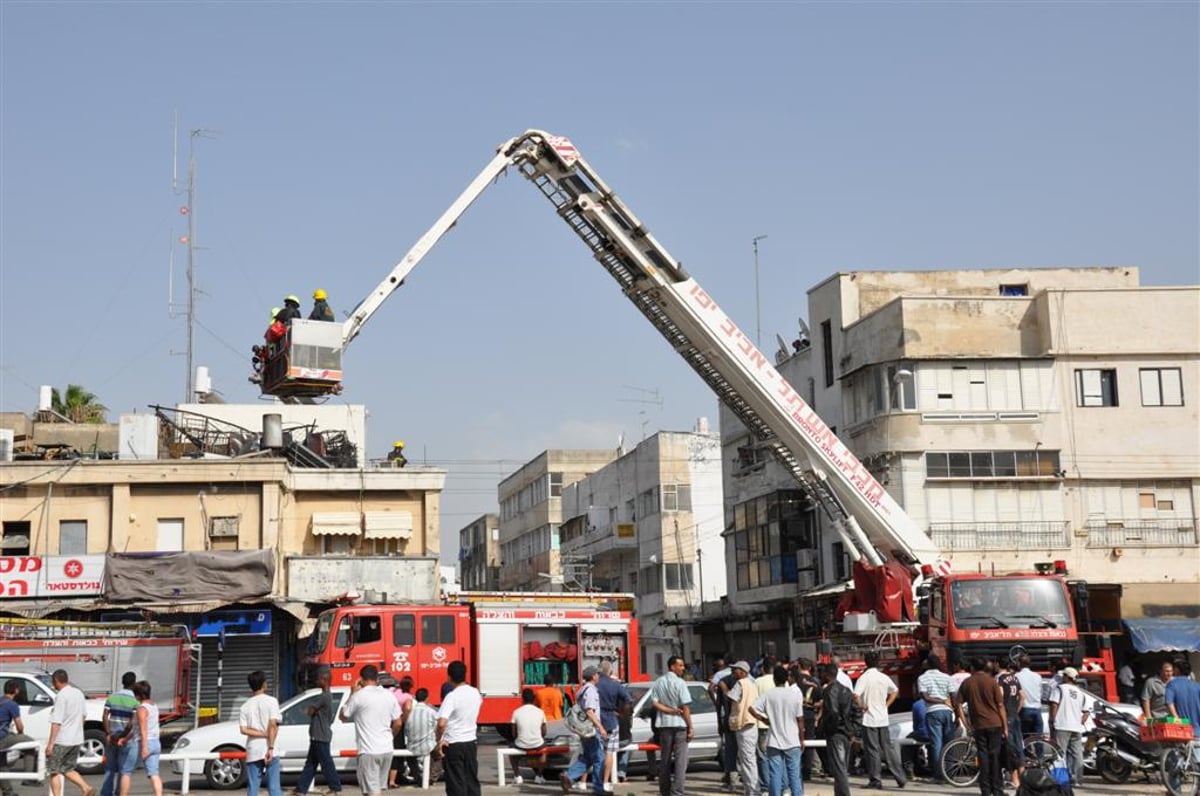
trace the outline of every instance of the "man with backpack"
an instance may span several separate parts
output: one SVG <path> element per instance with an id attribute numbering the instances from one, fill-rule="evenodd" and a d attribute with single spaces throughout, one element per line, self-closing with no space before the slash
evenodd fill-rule
<path id="1" fill-rule="evenodd" d="M 822 685 L 821 708 L 818 729 L 826 741 L 826 759 L 829 765 L 828 773 L 834 778 L 834 796 L 850 796 L 849 773 L 849 757 L 851 741 L 861 730 L 861 713 L 855 704 L 852 691 L 838 681 L 839 668 L 831 663 L 817 667 Z"/>
<path id="2" fill-rule="evenodd" d="M 604 766 L 604 748 L 608 734 L 600 719 L 600 698 L 597 686 L 600 672 L 595 666 L 587 666 L 581 674 L 581 687 L 577 695 L 576 703 L 566 714 L 566 724 L 581 740 L 581 754 L 559 778 L 563 794 L 569 793 L 575 783 L 586 773 L 590 773 L 594 792 L 601 796 L 605 793 Z"/>
<path id="3" fill-rule="evenodd" d="M 612 663 L 605 659 L 601 664 L 597 690 L 599 697 L 601 722 L 608 735 L 605 748 L 604 777 L 605 782 L 611 781 L 613 767 L 617 765 L 617 757 L 620 746 L 620 715 L 629 711 L 632 705 L 632 699 L 625 686 L 612 676 Z"/>

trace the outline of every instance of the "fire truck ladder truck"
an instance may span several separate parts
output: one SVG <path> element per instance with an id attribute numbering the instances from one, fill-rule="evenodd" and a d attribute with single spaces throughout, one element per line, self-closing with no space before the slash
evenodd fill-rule
<path id="1" fill-rule="evenodd" d="M 366 322 L 483 191 L 511 166 L 517 168 L 551 203 L 557 212 L 640 311 L 737 416 L 776 456 L 825 511 L 854 559 L 878 567 L 890 557 L 910 567 L 935 563 L 939 552 L 884 489 L 732 321 L 671 256 L 565 138 L 532 129 L 498 147 L 498 153 L 366 299 L 352 313 L 342 327 L 343 347 L 357 336 Z"/>

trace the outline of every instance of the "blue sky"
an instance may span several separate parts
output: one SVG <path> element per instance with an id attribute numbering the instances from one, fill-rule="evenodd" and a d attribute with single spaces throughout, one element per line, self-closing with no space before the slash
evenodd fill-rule
<path id="1" fill-rule="evenodd" d="M 1200 282 L 1200 16 L 1197 3 L 342 3 L 32 3 L 3 0 L 0 23 L 0 412 L 34 409 L 37 384 L 84 383 L 115 413 L 180 400 L 184 390 L 184 322 L 167 313 L 170 251 L 175 248 L 175 297 L 182 301 L 182 197 L 172 193 L 172 116 L 178 108 L 181 128 L 220 131 L 197 141 L 197 269 L 200 288 L 196 353 L 229 401 L 254 400 L 246 356 L 282 295 L 326 288 L 339 317 L 374 286 L 506 138 L 533 126 L 569 136 L 660 240 L 746 330 L 755 326 L 752 238 L 760 234 L 764 340 L 793 331 L 808 288 L 838 270 L 1138 264 L 1146 285 Z M 493 187 L 372 321 L 347 353 L 347 401 L 369 406 L 370 455 L 383 456 L 394 437 L 407 440 L 411 459 L 452 468 L 443 506 L 444 539 L 495 503 L 496 480 L 546 447 L 608 447 L 657 429 L 689 429 L 697 416 L 716 417 L 715 399 L 627 302 L 536 192 L 513 175 Z M 657 389 L 662 407 L 629 401 Z"/>

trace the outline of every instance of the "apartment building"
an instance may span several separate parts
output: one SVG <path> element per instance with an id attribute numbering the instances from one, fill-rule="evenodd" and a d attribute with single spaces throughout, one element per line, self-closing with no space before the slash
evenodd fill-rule
<path id="1" fill-rule="evenodd" d="M 459 531 L 459 583 L 464 591 L 495 591 L 500 589 L 500 571 L 499 514 L 489 513 L 476 519 Z"/>
<path id="2" fill-rule="evenodd" d="M 1133 621 L 1140 617 L 1193 617 L 1200 611 L 1196 505 L 1200 497 L 1200 287 L 1141 287 L 1136 267 L 925 272 L 857 272 L 836 274 L 808 291 L 811 345 L 782 358 L 779 369 L 935 542 L 956 571 L 1006 572 L 1032 569 L 1037 562 L 1065 559 L 1072 576 L 1104 587 L 1109 614 Z M 794 578 L 781 562 L 781 584 L 759 559 L 761 543 L 773 554 L 775 542 L 758 531 L 762 498 L 776 493 L 794 489 L 788 478 L 763 457 L 735 418 L 723 411 L 720 425 L 727 458 L 738 462 L 725 473 L 732 600 L 745 615 L 748 640 L 800 638 L 830 619 L 799 601 L 789 615 L 792 628 L 774 627 L 770 609 L 785 606 L 788 594 L 811 593 L 842 578 L 849 567 L 839 541 L 820 526 L 818 513 L 808 509 L 805 533 L 813 533 L 816 553 L 798 552 Z"/>
<path id="3" fill-rule="evenodd" d="M 363 440 L 353 428 L 323 426 L 311 416 L 288 420 L 288 414 L 250 406 L 245 413 L 283 414 L 276 443 L 265 443 L 263 434 L 205 414 L 205 405 L 122 417 L 119 424 L 50 423 L 18 414 L 0 415 L 0 425 L 14 432 L 13 461 L 0 461 L 0 544 L 6 566 L 0 568 L 0 613 L 97 619 L 140 618 L 143 611 L 195 629 L 204 647 L 203 703 L 213 704 L 218 637 L 224 639 L 223 661 L 226 683 L 243 684 L 246 672 L 263 667 L 285 691 L 293 685 L 292 668 L 316 612 L 339 599 L 433 600 L 438 598 L 439 507 L 446 471 L 427 467 L 392 468 L 360 458 Z M 362 406 L 324 418 L 337 422 L 366 416 Z M 221 411 L 226 418 L 238 410 L 227 405 Z"/>
<path id="4" fill-rule="evenodd" d="M 561 498 L 564 487 L 599 469 L 617 457 L 614 450 L 545 450 L 498 484 L 500 561 L 500 589 L 507 591 L 541 591 L 558 590 L 563 576 L 559 555 L 559 528 L 562 521 Z"/>
<path id="5" fill-rule="evenodd" d="M 563 489 L 561 504 L 560 552 L 569 587 L 635 593 L 642 645 L 640 657 L 647 672 L 663 673 L 667 656 L 681 653 L 689 660 L 700 657 L 698 640 L 693 629 L 700 617 L 702 602 L 721 599 L 727 589 L 723 545 L 723 504 L 721 486 L 720 438 L 702 418 L 693 432 L 660 431 L 605 466 Z"/>

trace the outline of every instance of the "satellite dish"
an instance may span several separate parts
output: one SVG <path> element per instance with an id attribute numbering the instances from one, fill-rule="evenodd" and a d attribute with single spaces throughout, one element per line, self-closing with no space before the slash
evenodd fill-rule
<path id="1" fill-rule="evenodd" d="M 775 336 L 778 344 L 778 349 L 775 355 L 776 364 L 779 364 L 786 360 L 790 354 L 788 345 L 782 336 L 777 333 Z"/>
<path id="2" fill-rule="evenodd" d="M 802 338 L 812 339 L 809 328 L 803 318 L 798 318 L 798 322 L 800 334 Z"/>

